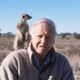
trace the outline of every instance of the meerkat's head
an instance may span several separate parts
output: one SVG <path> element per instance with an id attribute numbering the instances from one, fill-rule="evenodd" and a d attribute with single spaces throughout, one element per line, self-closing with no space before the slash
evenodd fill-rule
<path id="1" fill-rule="evenodd" d="M 31 16 L 27 14 L 23 14 L 21 17 L 22 21 L 24 21 L 28 20 L 32 18 Z"/>

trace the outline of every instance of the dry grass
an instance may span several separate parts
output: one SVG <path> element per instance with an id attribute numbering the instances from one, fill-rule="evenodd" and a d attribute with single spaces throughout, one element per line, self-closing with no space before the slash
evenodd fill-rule
<path id="1" fill-rule="evenodd" d="M 80 80 L 80 40 L 72 39 L 67 40 L 65 39 L 58 39 L 57 37 L 55 44 L 55 49 L 62 54 L 66 56 L 69 61 L 71 65 L 75 76 L 75 80 Z M 0 64 L 6 56 L 13 50 L 12 46 L 13 44 L 13 39 L 15 38 L 5 37 L 0 37 Z"/>
<path id="2" fill-rule="evenodd" d="M 59 52 L 61 52 L 61 54 L 65 55 L 69 61 L 71 65 L 75 76 L 75 80 L 80 80 L 80 40 L 72 39 L 67 40 L 65 39 L 56 39 L 55 45 L 55 49 Z"/>

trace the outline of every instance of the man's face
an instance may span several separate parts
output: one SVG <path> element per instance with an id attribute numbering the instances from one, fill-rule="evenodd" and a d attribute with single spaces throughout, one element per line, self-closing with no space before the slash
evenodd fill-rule
<path id="1" fill-rule="evenodd" d="M 36 52 L 42 56 L 45 56 L 47 53 L 52 47 L 54 43 L 54 38 L 51 32 L 51 30 L 44 26 L 49 26 L 44 23 L 42 23 L 37 25 L 36 26 L 34 32 L 32 36 L 32 37 L 31 41 L 34 48 Z M 38 26 L 38 27 L 37 28 L 37 26 Z"/>

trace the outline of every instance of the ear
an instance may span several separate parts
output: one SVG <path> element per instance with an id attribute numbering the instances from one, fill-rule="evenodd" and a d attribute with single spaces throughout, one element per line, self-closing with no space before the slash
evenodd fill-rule
<path id="1" fill-rule="evenodd" d="M 32 38 L 31 34 L 29 34 L 29 40 L 33 39 Z"/>

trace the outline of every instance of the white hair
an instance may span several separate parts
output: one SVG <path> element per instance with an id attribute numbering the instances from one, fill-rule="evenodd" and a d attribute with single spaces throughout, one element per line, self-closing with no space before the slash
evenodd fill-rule
<path id="1" fill-rule="evenodd" d="M 45 26 L 49 28 L 53 36 L 55 37 L 57 33 L 56 30 L 56 28 L 54 27 L 56 27 L 54 23 L 51 19 L 45 18 L 41 18 L 41 19 L 37 21 L 33 24 L 32 25 L 30 28 L 30 32 L 29 30 L 31 36 L 32 36 L 34 31 L 36 27 L 35 26 L 39 24 L 44 23 L 50 26 Z"/>

